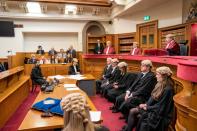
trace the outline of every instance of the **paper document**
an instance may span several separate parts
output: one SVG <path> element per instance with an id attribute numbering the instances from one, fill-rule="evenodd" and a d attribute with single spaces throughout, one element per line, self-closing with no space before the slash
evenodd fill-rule
<path id="1" fill-rule="evenodd" d="M 66 87 L 68 88 L 64 88 L 68 91 L 72 91 L 79 90 L 79 88 L 78 87 L 74 87 L 70 88 Z"/>
<path id="2" fill-rule="evenodd" d="M 82 76 L 84 75 L 70 75 L 66 78 L 78 80 L 80 80 L 87 78 Z"/>
<path id="3" fill-rule="evenodd" d="M 90 111 L 90 118 L 92 122 L 97 122 L 101 120 L 101 111 Z"/>
<path id="4" fill-rule="evenodd" d="M 70 88 L 77 87 L 76 84 L 64 84 L 65 89 L 66 88 Z"/>
<path id="5" fill-rule="evenodd" d="M 55 78 L 59 80 L 62 79 L 66 78 L 65 77 L 60 75 L 55 75 L 57 76 L 50 76 L 48 77 L 54 79 Z"/>

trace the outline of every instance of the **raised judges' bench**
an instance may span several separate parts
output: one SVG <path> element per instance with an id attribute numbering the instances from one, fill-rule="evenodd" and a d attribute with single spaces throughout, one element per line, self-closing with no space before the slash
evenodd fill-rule
<path id="1" fill-rule="evenodd" d="M 62 117 L 55 115 L 53 117 L 43 118 L 41 116 L 42 112 L 36 110 L 30 109 L 26 115 L 18 130 L 22 131 L 29 130 L 48 130 L 46 131 L 52 130 L 58 128 L 62 128 L 63 126 L 63 117 Z M 76 92 L 81 93 L 87 98 L 87 101 L 89 106 L 92 111 L 96 111 L 96 109 L 94 105 L 85 92 L 81 90 L 69 91 L 68 91 L 64 88 L 63 84 L 61 84 L 56 87 L 55 87 L 53 92 L 45 94 L 46 93 L 41 92 L 39 93 L 34 102 L 35 103 L 39 101 L 43 100 L 48 97 L 60 99 L 68 94 Z M 76 84 L 81 80 L 68 79 L 70 78 L 66 78 L 62 80 L 61 81 L 65 84 Z M 86 77 L 84 80 L 92 80 L 93 77 L 90 75 L 88 74 L 83 75 Z"/>
<path id="2" fill-rule="evenodd" d="M 173 78 L 175 81 L 175 91 L 176 95 L 174 96 L 174 100 L 176 108 L 174 116 L 174 118 L 170 127 L 171 130 L 174 130 L 171 128 L 176 128 L 177 131 L 196 131 L 197 127 L 197 106 L 193 106 L 197 104 L 197 91 L 196 86 L 197 84 L 193 85 L 192 85 L 190 81 L 184 80 L 177 77 L 177 70 L 179 63 L 197 63 L 197 57 L 187 56 L 157 56 L 159 57 L 151 56 L 142 56 L 120 55 L 117 54 L 113 55 L 102 55 L 84 54 L 82 57 L 82 64 L 83 62 L 82 68 L 83 72 L 93 74 L 96 78 L 100 78 L 101 75 L 104 67 L 106 64 L 106 58 L 109 57 L 114 58 L 118 58 L 120 62 L 121 61 L 124 61 L 128 63 L 128 71 L 140 71 L 140 62 L 143 60 L 148 59 L 152 61 L 153 63 L 153 70 L 154 72 L 157 67 L 163 66 L 167 66 L 171 68 L 173 72 Z M 193 64 L 189 66 L 192 68 Z M 184 71 L 187 72 L 187 70 Z"/>
<path id="3" fill-rule="evenodd" d="M 28 96 L 29 92 L 30 82 L 29 83 L 30 78 L 29 76 L 25 76 L 24 73 L 24 67 L 22 66 L 18 67 L 16 67 L 6 71 L 0 73 L 0 128 L 2 128 L 6 122 L 13 114 L 25 98 Z"/>

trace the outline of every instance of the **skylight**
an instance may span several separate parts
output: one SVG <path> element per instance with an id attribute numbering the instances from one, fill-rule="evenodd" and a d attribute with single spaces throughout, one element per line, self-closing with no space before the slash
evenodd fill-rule
<path id="1" fill-rule="evenodd" d="M 33 2 L 27 2 L 27 4 L 26 5 L 29 13 L 41 13 L 41 8 L 39 3 Z"/>

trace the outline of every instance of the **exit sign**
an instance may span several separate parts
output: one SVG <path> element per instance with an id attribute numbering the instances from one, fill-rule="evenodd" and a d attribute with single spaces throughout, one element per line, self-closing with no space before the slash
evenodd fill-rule
<path id="1" fill-rule="evenodd" d="M 150 16 L 144 16 L 144 21 L 146 21 L 150 20 Z"/>

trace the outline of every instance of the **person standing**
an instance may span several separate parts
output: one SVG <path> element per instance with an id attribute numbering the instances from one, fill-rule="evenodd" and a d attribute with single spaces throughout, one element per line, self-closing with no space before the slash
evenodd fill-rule
<path id="1" fill-rule="evenodd" d="M 101 42 L 100 44 L 100 40 L 97 40 L 97 45 L 96 45 L 94 50 L 94 54 L 102 54 L 103 52 L 104 47 L 103 46 Z"/>

